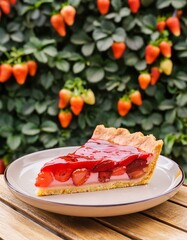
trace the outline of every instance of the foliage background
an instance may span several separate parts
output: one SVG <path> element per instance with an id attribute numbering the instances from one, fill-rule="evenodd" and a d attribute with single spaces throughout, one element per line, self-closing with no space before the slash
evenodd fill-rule
<path id="1" fill-rule="evenodd" d="M 70 0 L 69 3 L 73 5 L 77 11 L 75 23 L 72 27 L 68 27 L 66 37 L 60 37 L 50 24 L 50 14 L 60 11 L 63 1 L 43 0 L 23 0 L 12 6 L 10 15 L 2 15 L 0 23 L 0 62 L 7 60 L 7 54 L 14 48 L 23 52 L 23 59 L 31 58 L 37 61 L 38 65 L 37 75 L 33 77 L 28 77 L 26 82 L 23 86 L 18 85 L 13 77 L 5 83 L 0 83 L 0 156 L 10 162 L 23 155 L 43 149 L 82 144 L 91 136 L 93 130 L 97 124 L 103 124 L 107 126 L 122 127 L 128 128 L 131 132 L 136 131 L 141 131 L 146 134 L 153 133 L 156 137 L 164 140 L 163 154 L 172 158 L 176 161 L 187 171 L 187 71 L 186 63 L 187 55 L 187 4 L 185 0 L 155 0 L 142 0 L 140 11 L 136 14 L 131 13 L 126 0 L 111 0 L 110 12 L 105 16 L 101 16 L 96 7 L 96 1 L 90 0 Z M 147 68 L 144 58 L 145 48 L 149 41 L 157 38 L 159 34 L 156 29 L 156 20 L 158 16 L 169 16 L 180 9 L 184 12 L 180 19 L 182 34 L 178 38 L 170 34 L 169 38 L 173 43 L 173 49 L 172 60 L 174 64 L 172 75 L 168 76 L 162 74 L 156 86 L 149 86 L 145 91 L 141 91 L 144 104 L 140 107 L 134 106 L 126 117 L 120 117 L 116 109 L 117 100 L 130 88 L 140 89 L 137 80 L 139 73 Z M 87 82 L 87 86 L 93 90 L 96 96 L 96 102 L 94 106 L 86 105 L 78 117 L 74 116 L 69 129 L 62 129 L 58 120 L 58 93 L 66 81 L 75 77 L 79 77 Z M 113 58 L 111 47 L 113 41 L 125 41 L 127 46 L 124 56 L 119 61 Z"/>

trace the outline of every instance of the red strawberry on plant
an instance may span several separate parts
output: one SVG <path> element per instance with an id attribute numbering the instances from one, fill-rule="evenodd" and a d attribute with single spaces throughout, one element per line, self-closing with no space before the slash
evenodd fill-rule
<path id="1" fill-rule="evenodd" d="M 6 167 L 3 159 L 0 159 L 0 174 L 3 174 L 5 170 Z"/>
<path id="2" fill-rule="evenodd" d="M 37 63 L 35 62 L 36 61 L 31 60 L 27 61 L 28 71 L 28 72 L 31 76 L 35 76 L 36 75 L 37 67 Z"/>
<path id="3" fill-rule="evenodd" d="M 141 73 L 138 78 L 139 86 L 140 84 L 141 89 L 145 90 L 148 86 L 151 80 L 151 75 L 148 73 Z"/>
<path id="4" fill-rule="evenodd" d="M 76 13 L 76 9 L 72 6 L 70 5 L 66 5 L 68 6 L 64 6 L 61 10 L 60 12 L 63 18 L 65 23 L 69 26 L 72 26 L 74 23 Z"/>
<path id="5" fill-rule="evenodd" d="M 172 51 L 171 46 L 172 46 L 171 42 L 167 41 L 165 41 L 163 40 L 159 45 L 160 50 L 162 55 L 167 58 L 170 58 L 172 54 Z"/>
<path id="6" fill-rule="evenodd" d="M 128 0 L 128 4 L 130 9 L 132 13 L 137 13 L 140 7 L 140 0 Z"/>
<path id="7" fill-rule="evenodd" d="M 161 32 L 162 31 L 164 30 L 166 26 L 166 22 L 165 17 L 159 17 L 157 20 L 156 29 Z"/>
<path id="8" fill-rule="evenodd" d="M 161 73 L 159 68 L 155 66 L 156 67 L 152 67 L 151 70 L 151 83 L 150 81 L 151 85 L 155 85 L 158 80 L 160 77 L 160 75 Z"/>
<path id="9" fill-rule="evenodd" d="M 173 67 L 173 61 L 172 63 L 171 59 L 163 59 L 165 60 L 161 61 L 160 66 L 160 68 L 163 72 L 164 73 L 167 75 L 171 75 Z"/>
<path id="10" fill-rule="evenodd" d="M 64 20 L 61 14 L 59 13 L 60 14 L 56 14 L 52 16 L 51 15 L 50 21 L 54 29 L 57 31 L 59 35 L 63 37 L 66 36 L 66 30 Z"/>
<path id="11" fill-rule="evenodd" d="M 112 51 L 115 58 L 116 59 L 117 59 L 121 58 L 126 48 L 126 44 L 123 42 L 114 42 L 112 45 Z"/>
<path id="12" fill-rule="evenodd" d="M 65 89 L 61 89 L 59 92 L 59 100 L 58 107 L 63 109 L 64 108 L 67 106 L 70 101 L 71 95 L 72 97 L 72 92 L 70 90 L 63 88 Z"/>
<path id="13" fill-rule="evenodd" d="M 104 15 L 108 13 L 110 6 L 110 0 L 97 0 L 97 7 L 100 13 L 100 14 Z"/>
<path id="14" fill-rule="evenodd" d="M 15 5 L 17 1 L 18 0 L 9 0 L 9 2 L 13 5 Z"/>
<path id="15" fill-rule="evenodd" d="M 12 73 L 12 68 L 10 64 L 9 64 L 3 63 L 5 64 L 1 64 L 0 67 L 0 82 L 5 82 L 11 77 Z"/>
<path id="16" fill-rule="evenodd" d="M 25 83 L 28 73 L 28 67 L 26 63 L 19 63 L 21 64 L 17 64 L 13 65 L 12 70 L 14 76 L 16 80 L 19 85 L 23 85 Z"/>
<path id="17" fill-rule="evenodd" d="M 68 110 L 61 110 L 58 115 L 58 116 L 60 123 L 63 128 L 67 128 L 70 124 L 72 119 L 72 113 Z"/>
<path id="18" fill-rule="evenodd" d="M 82 110 L 84 105 L 84 101 L 82 97 L 78 95 L 74 95 L 76 96 L 72 96 L 70 100 L 70 107 L 72 111 L 75 115 L 79 115 Z"/>
<path id="19" fill-rule="evenodd" d="M 117 105 L 117 109 L 120 116 L 124 116 L 128 114 L 128 113 L 132 107 L 132 104 L 128 96 L 124 95 L 126 96 L 124 96 L 118 100 Z"/>
<path id="20" fill-rule="evenodd" d="M 129 97 L 132 103 L 136 105 L 141 106 L 142 104 L 142 99 L 140 91 L 136 90 L 132 90 L 129 95 Z"/>
<path id="21" fill-rule="evenodd" d="M 145 53 L 145 59 L 147 64 L 151 64 L 155 62 L 155 61 L 158 57 L 160 53 L 160 48 L 157 46 L 150 44 L 146 46 Z"/>
<path id="22" fill-rule="evenodd" d="M 169 17 L 166 21 L 166 24 L 172 34 L 176 36 L 180 36 L 181 32 L 180 26 L 180 22 L 178 18 L 179 17 L 173 16 Z"/>
<path id="23" fill-rule="evenodd" d="M 0 3 L 0 7 L 2 10 L 4 14 L 9 14 L 11 10 L 11 8 L 10 3 L 6 0 L 1 0 Z"/>

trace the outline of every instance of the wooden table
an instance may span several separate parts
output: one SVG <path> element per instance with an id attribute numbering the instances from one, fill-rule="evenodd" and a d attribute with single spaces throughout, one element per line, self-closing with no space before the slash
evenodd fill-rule
<path id="1" fill-rule="evenodd" d="M 14 197 L 7 187 L 4 181 L 3 175 L 0 175 L 0 239 L 13 240 L 22 240 L 26 239 L 37 240 L 55 240 L 59 239 L 78 240 L 112 240 L 141 239 L 145 240 L 149 239 L 168 240 L 187 240 L 187 186 L 181 186 L 178 193 L 171 199 L 154 208 L 138 213 L 114 217 L 96 218 L 86 218 L 65 216 L 44 211 L 31 206 Z"/>

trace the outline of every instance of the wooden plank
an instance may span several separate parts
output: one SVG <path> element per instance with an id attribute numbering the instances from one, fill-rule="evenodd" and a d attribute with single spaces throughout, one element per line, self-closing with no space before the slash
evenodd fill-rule
<path id="1" fill-rule="evenodd" d="M 178 240 L 187 239 L 187 233 L 167 225 L 161 222 L 155 220 L 147 216 L 141 214 L 141 213 L 137 213 L 135 214 L 131 214 L 123 216 L 114 217 L 102 218 L 98 218 L 97 220 L 109 227 L 114 229 L 122 233 L 125 233 L 130 237 L 134 239 L 140 240 L 148 240 L 152 239 L 167 240 L 165 239 L 174 240 Z"/>
<path id="2" fill-rule="evenodd" d="M 13 240 L 29 240 L 37 239 L 44 240 L 49 239 L 54 240 L 58 240 L 62 239 L 41 226 L 22 215 L 6 205 L 1 202 L 0 203 L 0 221 L 1 225 L 0 230 L 0 237 L 4 239 Z"/>
<path id="3" fill-rule="evenodd" d="M 151 209 L 144 211 L 145 214 L 154 218 L 162 221 L 172 226 L 187 232 L 187 208 L 168 201 Z"/>
<path id="4" fill-rule="evenodd" d="M 187 185 L 185 186 L 181 186 L 179 191 L 174 197 L 170 199 L 170 201 L 183 205 L 183 206 L 187 207 Z"/>
<path id="5" fill-rule="evenodd" d="M 1 176 L 0 179 L 0 199 L 7 204 L 16 209 L 27 216 L 28 216 L 38 223 L 43 225 L 47 228 L 52 229 L 50 230 L 57 232 L 61 236 L 65 237 L 65 239 L 78 240 L 97 240 L 99 239 L 106 240 L 110 239 L 115 240 L 128 240 L 129 238 L 99 223 L 93 219 L 89 218 L 70 217 L 52 213 L 35 208 L 25 203 L 14 197 L 14 196 L 9 190 L 5 184 Z M 37 239 L 36 237 L 32 239 Z M 46 238 L 49 239 L 51 238 Z"/>

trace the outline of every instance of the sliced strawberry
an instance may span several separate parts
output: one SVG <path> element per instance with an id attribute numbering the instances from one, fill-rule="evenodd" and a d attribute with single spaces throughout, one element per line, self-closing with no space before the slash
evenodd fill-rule
<path id="1" fill-rule="evenodd" d="M 115 163 L 114 161 L 110 160 L 104 160 L 100 162 L 93 168 L 93 170 L 91 171 L 96 172 L 103 172 L 108 170 L 114 167 Z"/>
<path id="2" fill-rule="evenodd" d="M 108 182 L 109 181 L 112 174 L 112 171 L 108 171 L 106 172 L 99 172 L 98 175 L 98 180 L 101 182 Z"/>
<path id="3" fill-rule="evenodd" d="M 70 179 L 68 178 L 70 178 L 72 173 L 72 169 L 68 168 L 66 169 L 62 169 L 59 171 L 57 171 L 54 173 L 54 177 L 57 181 L 64 182 L 68 180 Z"/>
<path id="4" fill-rule="evenodd" d="M 120 161 L 118 165 L 121 166 L 126 166 L 130 164 L 136 159 L 137 159 L 137 158 L 139 155 L 138 151 L 137 153 L 135 153 L 129 156 L 128 154 L 126 158 L 124 158 L 121 162 Z"/>
<path id="5" fill-rule="evenodd" d="M 112 171 L 112 176 L 118 176 L 123 175 L 126 171 L 126 167 L 124 166 L 119 166 L 115 167 Z"/>
<path id="6" fill-rule="evenodd" d="M 53 181 L 53 176 L 51 172 L 45 172 L 43 171 L 39 173 L 36 179 L 35 186 L 38 187 L 48 187 L 51 182 Z"/>
<path id="7" fill-rule="evenodd" d="M 135 171 L 134 171 L 130 173 L 128 173 L 128 175 L 130 178 L 131 179 L 136 179 L 141 177 L 146 173 L 142 170 L 137 170 Z"/>
<path id="8" fill-rule="evenodd" d="M 147 166 L 147 161 L 142 159 L 136 159 L 136 160 L 132 162 L 132 163 L 127 166 L 126 171 L 128 174 L 137 170 L 142 170 L 143 168 Z"/>
<path id="9" fill-rule="evenodd" d="M 88 169 L 84 168 L 80 169 L 76 169 L 72 174 L 72 176 L 73 184 L 76 186 L 80 186 L 86 182 L 90 175 L 90 171 Z"/>

